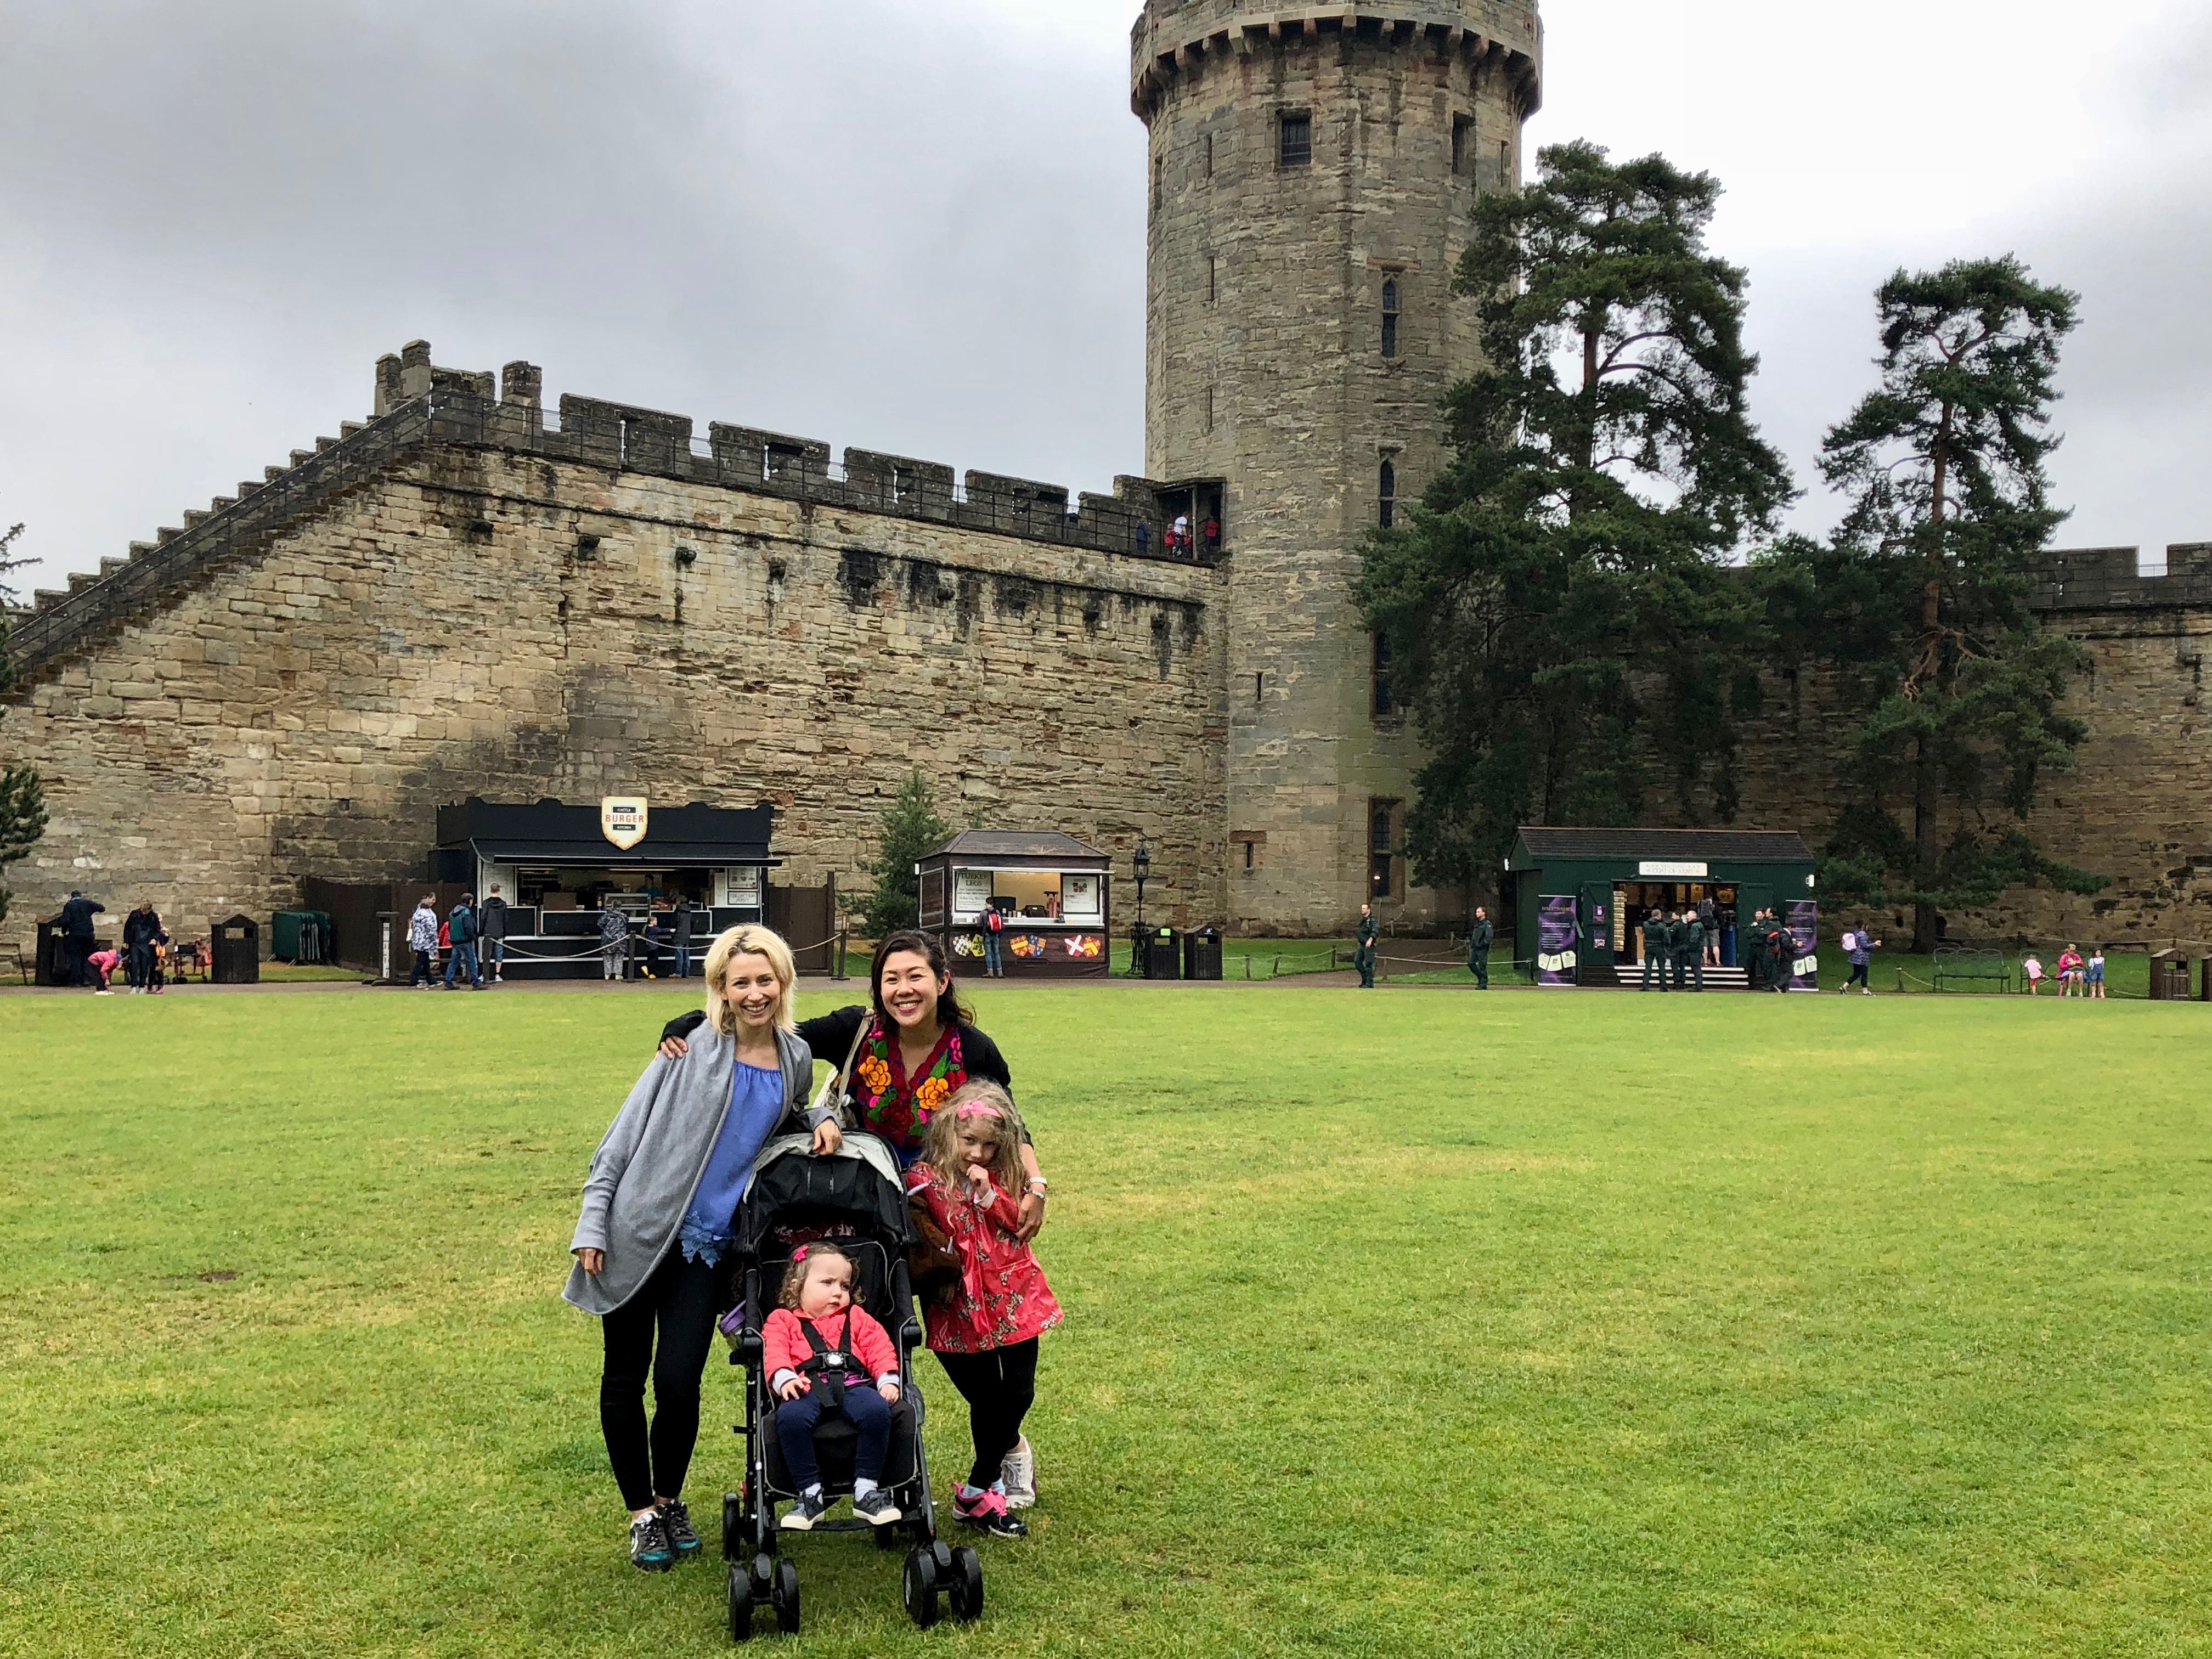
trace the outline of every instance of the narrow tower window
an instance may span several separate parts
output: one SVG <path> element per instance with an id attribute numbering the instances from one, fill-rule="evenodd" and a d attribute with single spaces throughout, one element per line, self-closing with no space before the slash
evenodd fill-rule
<path id="1" fill-rule="evenodd" d="M 1472 117 L 1460 113 L 1453 118 L 1451 131 L 1451 169 L 1455 175 L 1463 173 L 1468 167 L 1469 143 L 1473 136 L 1474 122 Z"/>
<path id="2" fill-rule="evenodd" d="M 1284 112 L 1279 118 L 1279 163 L 1282 167 L 1299 167 L 1310 164 L 1312 158 L 1312 125 L 1310 112 Z"/>
<path id="3" fill-rule="evenodd" d="M 1382 356 L 1386 359 L 1395 359 L 1398 355 L 1400 313 L 1401 310 L 1399 284 L 1395 278 L 1384 281 L 1382 300 Z"/>
<path id="4" fill-rule="evenodd" d="M 1379 524 L 1382 528 L 1389 529 L 1394 526 L 1396 477 L 1394 461 L 1384 459 L 1381 465 L 1379 480 Z"/>
<path id="5" fill-rule="evenodd" d="M 1388 639 L 1382 632 L 1373 634 L 1370 672 L 1371 716 L 1379 720 L 1393 715 L 1395 711 L 1390 682 L 1390 664 Z"/>
<path id="6" fill-rule="evenodd" d="M 1152 206 L 1156 214 L 1161 208 L 1164 198 L 1164 158 L 1155 157 L 1153 163 Z"/>
<path id="7" fill-rule="evenodd" d="M 1498 147 L 1498 184 L 1501 190 L 1510 188 L 1511 181 L 1511 164 L 1510 140 L 1500 140 Z"/>
<path id="8" fill-rule="evenodd" d="M 1213 177 L 1215 159 L 1215 138 L 1211 133 L 1203 138 L 1203 164 L 1204 176 L 1209 179 Z"/>
<path id="9" fill-rule="evenodd" d="M 1395 896 L 1394 842 L 1395 802 L 1378 799 L 1370 802 L 1370 898 L 1384 901 Z"/>
<path id="10" fill-rule="evenodd" d="M 1218 301 L 1218 258 L 1210 257 L 1208 262 L 1207 300 L 1209 303 Z"/>

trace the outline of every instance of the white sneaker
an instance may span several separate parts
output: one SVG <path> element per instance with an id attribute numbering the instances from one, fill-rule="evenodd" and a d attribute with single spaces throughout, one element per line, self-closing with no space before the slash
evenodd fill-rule
<path id="1" fill-rule="evenodd" d="M 1035 1477 L 1036 1462 L 1033 1448 L 1024 1437 L 1002 1462 L 1001 1478 L 1008 1509 L 1033 1507 L 1036 1500 Z"/>

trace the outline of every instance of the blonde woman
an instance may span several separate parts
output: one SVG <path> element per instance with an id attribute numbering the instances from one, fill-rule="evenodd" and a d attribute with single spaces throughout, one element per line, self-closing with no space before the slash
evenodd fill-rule
<path id="1" fill-rule="evenodd" d="M 774 1134 L 811 1129 L 817 1153 L 836 1150 L 836 1126 L 807 1112 L 813 1055 L 793 1028 L 795 967 L 787 943 L 766 927 L 740 925 L 720 934 L 706 957 L 706 1019 L 681 1058 L 655 1057 L 630 1093 L 594 1156 L 585 1188 L 565 1299 L 602 1319 L 605 1350 L 599 1409 L 611 1463 L 630 1515 L 630 1558 L 641 1570 L 663 1571 L 701 1547 L 681 1495 L 698 1428 L 701 1380 L 723 1297 L 735 1211 L 760 1148 Z M 643 1401 L 649 1370 L 656 1407 L 649 1430 Z"/>

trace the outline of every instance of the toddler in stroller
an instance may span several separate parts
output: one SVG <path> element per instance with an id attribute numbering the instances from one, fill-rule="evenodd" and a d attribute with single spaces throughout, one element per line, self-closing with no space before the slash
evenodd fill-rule
<path id="1" fill-rule="evenodd" d="M 782 1534 L 870 1534 L 884 1550 L 908 1541 L 902 1587 L 906 1612 L 921 1626 L 935 1623 L 943 1603 L 961 1620 L 979 1617 L 984 1602 L 981 1559 L 972 1548 L 953 1548 L 938 1536 L 921 1429 L 924 1405 L 912 1362 L 922 1330 L 915 1313 L 907 1252 L 915 1237 L 902 1179 L 889 1148 L 874 1135 L 849 1132 L 836 1152 L 815 1156 L 805 1135 L 782 1136 L 763 1147 L 735 1218 L 741 1299 L 723 1323 L 733 1343 L 732 1363 L 744 1367 L 747 1474 L 742 1491 L 725 1494 L 722 1536 L 729 1566 L 728 1607 L 732 1638 L 748 1638 L 756 1607 L 768 1605 L 785 1634 L 799 1630 L 799 1565 L 779 1552 Z M 854 1518 L 829 1517 L 836 1498 L 853 1493 Z M 830 1409 L 831 1392 L 842 1395 L 842 1409 Z"/>
<path id="2" fill-rule="evenodd" d="M 781 1523 L 787 1530 L 810 1531 L 836 1501 L 824 1494 L 812 1437 L 824 1416 L 842 1417 L 855 1431 L 853 1504 L 855 1515 L 876 1526 L 900 1520 L 901 1508 L 879 1485 L 891 1432 L 891 1410 L 901 1394 L 898 1357 L 880 1322 L 853 1303 L 857 1269 L 852 1258 L 832 1243 L 799 1247 L 776 1309 L 764 1322 L 762 1335 L 770 1389 L 781 1403 L 774 1413 L 778 1441 L 799 1495 Z"/>

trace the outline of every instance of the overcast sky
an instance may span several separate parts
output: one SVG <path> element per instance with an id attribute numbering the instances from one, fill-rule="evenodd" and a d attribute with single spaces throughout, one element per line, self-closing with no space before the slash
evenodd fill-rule
<path id="1" fill-rule="evenodd" d="M 842 0 L 608 5 L 605 0 L 0 0 L 0 526 L 27 520 L 25 589 L 90 567 L 370 407 L 374 358 L 426 337 L 441 364 L 483 369 L 526 356 L 564 390 L 1094 489 L 1142 465 L 1144 134 L 1126 101 L 1130 0 Z M 1808 484 L 1819 435 L 1869 384 L 1873 288 L 1893 267 L 2011 250 L 2082 294 L 2084 323 L 2068 352 L 2057 476 L 2072 545 L 2211 540 L 2212 9 L 2174 0 L 2111 0 L 2093 14 L 2051 0 L 1865 0 L 1847 8 L 1747 0 L 1547 0 L 1547 106 L 1530 131 L 1538 144 L 1577 137 L 1716 172 L 1729 191 L 1715 240 L 1751 271 L 1756 413 Z M 1826 521 L 1817 490 L 1800 518 Z"/>

